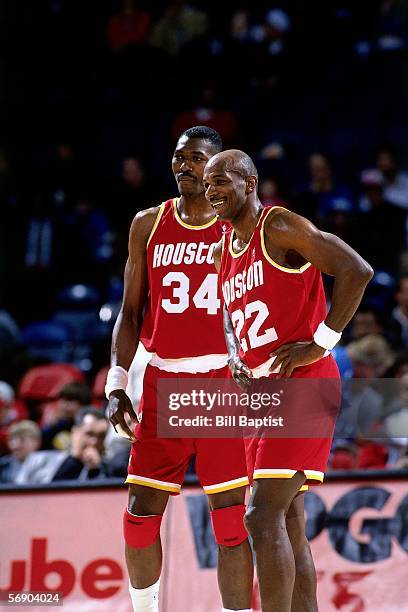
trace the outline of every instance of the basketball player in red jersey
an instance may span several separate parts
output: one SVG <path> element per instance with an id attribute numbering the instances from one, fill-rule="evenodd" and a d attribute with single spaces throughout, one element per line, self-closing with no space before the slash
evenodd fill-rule
<path id="1" fill-rule="evenodd" d="M 128 471 L 129 501 L 124 516 L 124 534 L 126 545 L 126 559 L 130 580 L 129 591 L 136 611 L 157 611 L 162 555 L 160 536 L 160 524 L 170 495 L 178 494 L 191 457 L 196 454 L 196 471 L 204 490 L 208 495 L 214 534 L 219 547 L 218 578 L 224 610 L 249 610 L 252 587 L 252 558 L 243 521 L 245 493 L 248 484 L 243 440 L 157 438 L 157 379 L 170 379 L 178 387 L 184 377 L 213 378 L 224 377 L 228 374 L 226 345 L 223 333 L 221 302 L 218 292 L 218 279 L 214 268 L 213 251 L 222 235 L 222 228 L 205 196 L 202 177 L 206 162 L 223 147 L 220 136 L 210 128 L 199 126 L 185 131 L 178 140 L 172 160 L 172 167 L 181 197 L 171 199 L 156 207 L 141 211 L 136 215 L 130 230 L 128 260 L 126 266 L 123 304 L 113 332 L 112 349 L 112 366 L 108 374 L 106 388 L 111 423 L 133 441 Z M 126 391 L 127 373 L 133 359 L 139 339 L 153 356 L 146 369 L 138 420 Z M 134 433 L 127 424 L 126 415 L 136 424 Z"/>
<path id="2" fill-rule="evenodd" d="M 251 159 L 243 151 L 232 150 L 220 153 L 210 159 L 204 171 L 206 196 L 218 217 L 231 223 L 232 228 L 215 250 L 215 260 L 222 285 L 227 318 L 231 321 L 235 333 L 229 335 L 230 370 L 235 380 L 242 385 L 250 385 L 251 379 L 269 377 L 338 379 L 339 375 L 335 361 L 329 352 L 340 338 L 342 332 L 357 308 L 373 272 L 370 266 L 353 250 L 335 236 L 319 231 L 311 222 L 281 207 L 263 207 L 257 195 L 257 171 Z M 315 569 L 305 534 L 303 495 L 297 493 L 304 484 L 316 484 L 322 481 L 330 449 L 331 439 L 303 439 L 258 437 L 245 439 L 248 474 L 254 486 L 244 522 L 254 542 L 263 612 L 311 612 L 317 610 Z M 331 308 L 327 315 L 321 271 L 335 277 Z M 313 401 L 325 416 L 322 398 L 318 393 Z"/>

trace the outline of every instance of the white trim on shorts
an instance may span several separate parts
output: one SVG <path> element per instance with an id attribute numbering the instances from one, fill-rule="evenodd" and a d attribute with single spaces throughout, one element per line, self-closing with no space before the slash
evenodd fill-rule
<path id="1" fill-rule="evenodd" d="M 154 353 L 149 363 L 150 366 L 156 367 L 167 372 L 178 373 L 184 372 L 193 374 L 198 373 L 206 373 L 210 371 L 224 368 L 227 364 L 228 358 L 228 354 L 213 354 L 194 357 L 190 357 L 175 359 L 163 359 Z"/>
<path id="2" fill-rule="evenodd" d="M 244 486 L 249 486 L 249 481 L 247 476 L 239 478 L 212 485 L 204 486 L 202 487 L 204 491 L 207 495 L 221 492 Z"/>
<path id="3" fill-rule="evenodd" d="M 299 470 L 276 468 L 269 468 L 267 469 L 255 469 L 253 475 L 253 479 L 268 478 L 292 478 L 298 471 L 303 472 L 308 480 L 316 480 L 323 483 L 324 477 L 324 472 L 319 471 L 315 470 L 303 470 L 299 469 Z"/>
<path id="4" fill-rule="evenodd" d="M 135 484 L 165 491 L 172 493 L 180 493 L 181 485 L 176 483 L 172 483 L 142 476 L 132 474 L 128 474 L 125 483 L 131 484 Z"/>

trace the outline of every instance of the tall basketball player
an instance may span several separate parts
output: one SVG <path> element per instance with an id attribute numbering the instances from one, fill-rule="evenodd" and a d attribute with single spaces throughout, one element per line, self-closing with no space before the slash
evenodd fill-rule
<path id="1" fill-rule="evenodd" d="M 249 610 L 252 586 L 252 558 L 243 521 L 247 480 L 243 440 L 191 439 L 165 439 L 157 437 L 157 380 L 170 379 L 177 386 L 183 378 L 190 378 L 195 375 L 201 378 L 225 377 L 228 373 L 226 348 L 222 325 L 221 304 L 213 261 L 213 251 L 222 234 L 222 227 L 210 205 L 205 198 L 202 179 L 205 163 L 222 148 L 221 136 L 210 128 L 199 126 L 188 130 L 180 136 L 173 155 L 172 167 L 181 197 L 170 199 L 156 207 L 144 210 L 137 214 L 130 229 L 128 261 L 126 265 L 123 304 L 113 332 L 112 347 L 112 366 L 108 375 L 106 388 L 111 422 L 133 441 L 128 473 L 129 501 L 124 514 L 124 536 L 132 602 L 135 611 L 157 611 L 162 556 L 160 525 L 170 495 L 179 494 L 186 469 L 192 456 L 196 454 L 196 471 L 204 490 L 208 495 L 214 534 L 219 547 L 218 578 L 224 610 Z M 138 420 L 129 398 L 126 394 L 127 372 L 134 356 L 139 339 L 153 356 L 146 370 Z M 126 424 L 126 414 L 137 424 L 134 431 Z"/>
<path id="2" fill-rule="evenodd" d="M 253 379 L 275 378 L 334 379 L 335 399 L 339 390 L 337 365 L 330 353 L 357 308 L 373 272 L 370 266 L 352 249 L 333 235 L 321 232 L 307 220 L 281 207 L 263 207 L 257 195 L 257 171 L 251 159 L 243 151 L 232 150 L 220 153 L 210 159 L 204 173 L 206 196 L 218 217 L 231 223 L 232 228 L 217 247 L 215 257 L 220 276 L 227 313 L 235 329 L 229 349 L 232 376 L 242 384 L 254 383 Z M 245 521 L 254 543 L 263 612 L 313 612 L 317 610 L 315 569 L 305 534 L 303 496 L 298 491 L 306 484 L 317 484 L 323 480 L 331 444 L 330 434 L 323 438 L 272 438 L 265 435 L 245 439 L 248 473 L 253 489 Z M 328 315 L 320 271 L 335 277 L 331 307 Z M 314 409 L 320 410 L 321 419 L 326 419 L 325 398 L 318 392 L 312 397 Z M 298 393 L 295 402 L 304 406 L 304 397 Z"/>

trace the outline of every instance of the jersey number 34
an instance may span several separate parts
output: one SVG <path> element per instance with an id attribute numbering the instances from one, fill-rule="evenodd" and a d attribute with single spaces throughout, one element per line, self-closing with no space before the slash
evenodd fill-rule
<path id="1" fill-rule="evenodd" d="M 163 279 L 163 286 L 171 286 L 173 290 L 172 299 L 163 298 L 161 304 L 164 310 L 169 313 L 182 313 L 189 308 L 190 302 L 190 282 L 188 276 L 182 272 L 169 272 Z M 206 309 L 208 315 L 216 315 L 221 305 L 221 301 L 218 297 L 218 275 L 209 273 L 192 298 L 193 303 L 197 309 Z"/>

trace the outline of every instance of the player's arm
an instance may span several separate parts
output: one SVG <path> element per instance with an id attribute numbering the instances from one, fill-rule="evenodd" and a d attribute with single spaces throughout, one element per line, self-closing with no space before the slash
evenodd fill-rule
<path id="1" fill-rule="evenodd" d="M 132 432 L 126 422 L 125 417 L 126 412 L 133 421 L 138 422 L 130 399 L 125 392 L 128 371 L 132 362 L 137 349 L 143 318 L 143 313 L 148 294 L 148 281 L 146 257 L 146 249 L 148 240 L 158 213 L 158 207 L 139 212 L 135 217 L 130 228 L 129 239 L 129 251 L 124 274 L 124 289 L 122 305 L 113 330 L 111 356 L 111 368 L 108 375 L 106 391 L 109 398 L 109 417 L 112 424 L 120 427 L 129 439 L 134 440 Z M 119 388 L 115 388 L 116 383 Z"/>
<path id="2" fill-rule="evenodd" d="M 322 332 L 318 337 L 325 343 L 327 338 L 328 345 L 337 337 L 333 334 L 341 333 L 352 317 L 360 304 L 365 289 L 373 275 L 373 271 L 371 267 L 361 256 L 342 240 L 333 235 L 319 230 L 308 220 L 289 211 L 279 209 L 272 214 L 265 225 L 266 247 L 270 244 L 285 251 L 294 251 L 323 272 L 334 277 L 334 283 L 331 306 L 323 327 Z M 289 375 L 294 367 L 315 361 L 323 356 L 327 347 L 320 345 L 314 341 L 302 350 L 298 347 L 297 353 L 289 349 L 290 344 L 279 348 L 276 353 L 277 357 L 274 367 L 281 363 L 281 375 Z M 305 363 L 295 363 L 297 356 L 298 360 L 311 358 Z"/>
<path id="3" fill-rule="evenodd" d="M 234 328 L 225 303 L 223 306 L 223 321 L 224 333 L 228 354 L 228 366 L 235 381 L 245 390 L 250 383 L 250 379 L 252 376 L 251 372 L 247 366 L 239 357 L 239 343 L 236 337 Z M 214 263 L 218 273 L 219 273 L 221 265 L 222 249 L 222 239 L 217 245 L 214 251 Z"/>

